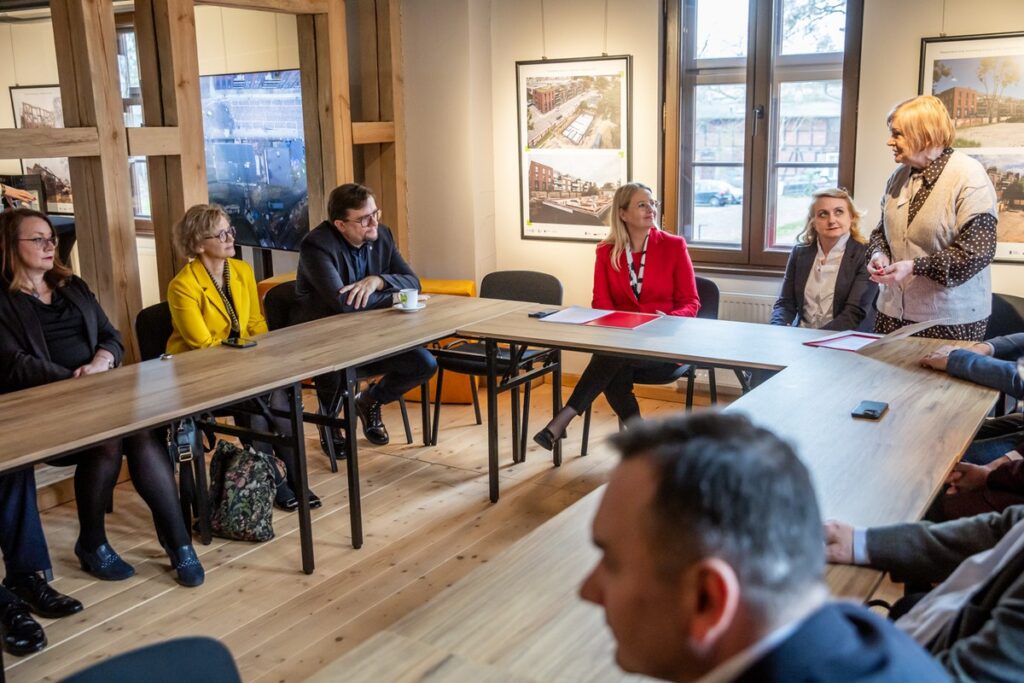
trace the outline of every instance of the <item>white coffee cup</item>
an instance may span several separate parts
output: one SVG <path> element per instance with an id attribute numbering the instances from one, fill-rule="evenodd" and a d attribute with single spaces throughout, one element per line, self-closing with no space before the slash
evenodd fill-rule
<path id="1" fill-rule="evenodd" d="M 399 302 L 402 307 L 406 309 L 416 309 L 419 305 L 418 297 L 419 291 L 416 289 L 411 288 L 399 290 Z"/>

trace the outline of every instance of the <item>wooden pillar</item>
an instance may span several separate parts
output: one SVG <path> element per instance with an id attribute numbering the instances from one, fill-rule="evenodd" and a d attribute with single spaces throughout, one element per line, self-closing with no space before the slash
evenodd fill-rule
<path id="1" fill-rule="evenodd" d="M 148 157 L 152 217 L 156 244 L 160 298 L 165 299 L 167 285 L 184 263 L 184 259 L 173 252 L 170 229 L 191 205 L 208 202 L 194 8 L 194 0 L 135 0 L 136 31 L 139 53 L 145 126 L 177 127 L 180 140 L 180 154 Z"/>
<path id="2" fill-rule="evenodd" d="M 326 216 L 325 203 L 328 194 L 336 186 L 354 179 L 352 144 L 352 122 L 350 102 L 345 7 L 345 0 L 328 0 L 326 13 L 298 16 L 297 23 L 303 104 L 311 228 Z"/>
<path id="3" fill-rule="evenodd" d="M 402 67 L 400 12 L 400 0 L 378 0 L 377 6 L 378 20 L 378 56 L 380 92 L 380 115 L 383 121 L 394 121 L 394 143 L 382 145 L 381 158 L 382 195 L 386 206 L 393 215 L 388 224 L 392 227 L 398 246 L 408 254 L 408 218 L 404 113 L 404 93 Z"/>
<path id="4" fill-rule="evenodd" d="M 51 10 L 65 126 L 70 127 L 96 127 L 99 147 L 97 156 L 69 158 L 74 197 L 77 240 L 82 276 L 94 291 L 105 312 L 125 336 L 128 359 L 137 358 L 132 334 L 134 318 L 141 308 L 141 300 L 128 162 L 127 142 L 119 89 L 111 85 L 119 83 L 112 0 L 51 0 Z"/>

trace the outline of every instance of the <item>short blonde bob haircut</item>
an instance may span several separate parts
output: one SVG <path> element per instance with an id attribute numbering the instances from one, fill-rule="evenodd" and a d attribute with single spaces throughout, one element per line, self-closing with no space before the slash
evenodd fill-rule
<path id="1" fill-rule="evenodd" d="M 613 269 L 617 271 L 620 269 L 619 259 L 621 255 L 629 250 L 629 236 L 627 227 L 620 217 L 619 212 L 628 208 L 632 197 L 637 191 L 646 191 L 653 194 L 651 188 L 642 183 L 634 182 L 622 185 L 615 192 L 609 218 L 610 232 L 601 242 L 612 245 L 611 256 L 611 264 Z"/>
<path id="2" fill-rule="evenodd" d="M 896 105 L 889 113 L 886 120 L 887 125 L 890 129 L 895 125 L 899 128 L 909 145 L 912 154 L 937 147 L 943 149 L 952 145 L 955 138 L 955 129 L 944 104 L 937 97 L 925 95 L 908 99 Z"/>
<path id="3" fill-rule="evenodd" d="M 812 200 L 809 206 L 805 227 L 796 240 L 797 244 L 804 245 L 814 245 L 817 241 L 817 233 L 814 228 L 815 208 L 818 200 L 822 198 L 832 198 L 845 200 L 847 210 L 851 218 L 850 239 L 865 245 L 866 239 L 860 231 L 860 219 L 862 214 L 853 203 L 851 196 L 844 188 L 825 188 L 812 193 Z"/>
<path id="4" fill-rule="evenodd" d="M 220 219 L 230 220 L 222 207 L 216 204 L 198 204 L 189 208 L 181 220 L 174 225 L 172 236 L 174 247 L 182 257 L 190 259 L 194 258 L 199 254 L 198 250 L 203 240 L 212 235 Z"/>

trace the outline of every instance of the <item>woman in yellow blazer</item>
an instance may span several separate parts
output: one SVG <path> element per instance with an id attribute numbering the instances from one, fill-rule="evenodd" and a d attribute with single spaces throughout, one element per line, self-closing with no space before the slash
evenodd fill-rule
<path id="1" fill-rule="evenodd" d="M 174 226 L 173 237 L 176 249 L 190 260 L 170 283 L 167 297 L 172 316 L 173 332 L 167 344 L 167 353 L 175 354 L 213 346 L 228 338 L 251 337 L 268 332 L 267 323 L 260 309 L 257 287 L 252 269 L 246 262 L 235 258 L 235 231 L 230 225 L 227 215 L 220 206 L 202 204 L 191 207 L 180 222 Z M 295 496 L 297 469 L 293 449 L 256 442 L 253 447 L 266 452 L 273 452 L 286 464 L 287 478 L 278 488 L 275 502 L 280 508 L 290 511 L 297 509 L 298 502 Z M 286 436 L 292 432 L 289 421 L 282 418 L 275 419 L 272 427 L 263 417 L 249 417 L 250 427 L 263 431 L 275 431 Z M 272 407 L 287 410 L 287 400 L 283 391 L 274 391 L 265 398 Z M 307 491 L 311 507 L 320 507 L 321 501 L 311 491 Z"/>

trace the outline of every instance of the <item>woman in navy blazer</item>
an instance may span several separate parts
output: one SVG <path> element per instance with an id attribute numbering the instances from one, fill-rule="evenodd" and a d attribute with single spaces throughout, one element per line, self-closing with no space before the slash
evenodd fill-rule
<path id="1" fill-rule="evenodd" d="M 597 248 L 592 304 L 595 309 L 666 314 L 678 316 L 695 317 L 700 307 L 693 268 L 683 237 L 660 231 L 657 225 L 659 203 L 654 199 L 650 188 L 640 183 L 622 185 L 616 192 L 610 214 L 610 233 Z M 585 411 L 596 397 L 603 392 L 613 409 L 624 422 L 640 414 L 639 407 L 633 392 L 634 383 L 664 384 L 675 379 L 680 364 L 663 361 L 642 361 L 610 356 L 594 355 L 578 382 L 565 407 L 534 437 L 534 442 L 551 451 L 556 439 L 564 437 L 566 428 L 573 418 Z"/>
<path id="2" fill-rule="evenodd" d="M 831 330 L 858 329 L 873 304 L 878 286 L 870 281 L 865 264 L 867 247 L 859 229 L 859 214 L 846 190 L 836 188 L 815 191 L 805 227 L 789 257 L 781 293 L 773 308 L 771 324 L 800 326 Z"/>

